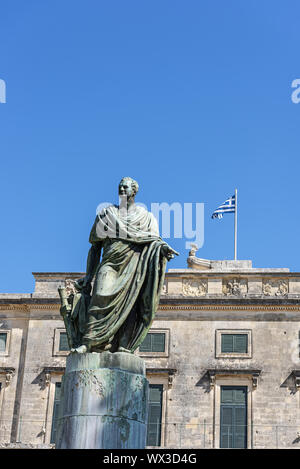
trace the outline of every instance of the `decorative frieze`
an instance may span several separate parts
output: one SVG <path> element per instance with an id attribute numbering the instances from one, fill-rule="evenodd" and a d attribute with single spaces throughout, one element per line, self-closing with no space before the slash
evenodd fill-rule
<path id="1" fill-rule="evenodd" d="M 264 279 L 262 289 L 263 295 L 268 296 L 278 296 L 283 297 L 288 295 L 289 289 L 288 280 L 284 279 Z"/>
<path id="2" fill-rule="evenodd" d="M 229 279 L 228 278 L 223 280 L 222 291 L 225 296 L 239 296 L 246 295 L 248 291 L 248 284 L 247 279 L 245 279 L 233 278 Z"/>
<path id="3" fill-rule="evenodd" d="M 196 279 L 186 278 L 188 279 L 183 279 L 182 284 L 182 294 L 185 296 L 194 296 L 198 297 L 205 296 L 207 293 L 207 279 Z"/>

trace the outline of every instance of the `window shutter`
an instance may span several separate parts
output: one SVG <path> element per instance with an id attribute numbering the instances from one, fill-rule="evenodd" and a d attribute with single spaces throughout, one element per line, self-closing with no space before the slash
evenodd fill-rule
<path id="1" fill-rule="evenodd" d="M 165 350 L 165 334 L 163 333 L 154 333 L 153 336 L 153 347 L 152 351 L 155 352 L 164 352 Z"/>
<path id="2" fill-rule="evenodd" d="M 0 333 L 0 352 L 5 352 L 6 350 L 7 334 L 8 333 Z"/>
<path id="3" fill-rule="evenodd" d="M 247 423 L 246 418 L 246 407 L 244 406 L 242 407 L 237 407 L 233 410 L 235 410 L 234 417 L 235 422 L 234 443 L 234 448 L 245 448 L 246 446 L 246 427 Z"/>
<path id="4" fill-rule="evenodd" d="M 148 418 L 147 433 L 147 446 L 160 446 L 161 440 L 161 428 L 162 406 L 162 401 L 163 385 L 150 385 L 149 388 Z"/>
<path id="5" fill-rule="evenodd" d="M 228 387 L 222 387 L 221 394 L 221 403 L 232 403 L 234 398 L 233 399 L 233 394 L 234 390 L 232 388 Z"/>
<path id="6" fill-rule="evenodd" d="M 222 334 L 221 337 L 221 352 L 224 353 L 231 353 L 233 350 L 233 335 L 231 334 Z"/>
<path id="7" fill-rule="evenodd" d="M 221 409 L 221 427 L 220 438 L 221 448 L 232 448 L 233 438 L 233 410 L 234 412 L 233 406 L 226 406 Z"/>
<path id="8" fill-rule="evenodd" d="M 221 352 L 224 353 L 247 353 L 248 349 L 248 335 L 246 334 L 221 334 Z"/>
<path id="9" fill-rule="evenodd" d="M 60 334 L 59 347 L 59 351 L 69 351 L 69 346 L 67 337 L 67 333 L 65 332 L 61 332 Z"/>
<path id="10" fill-rule="evenodd" d="M 52 425 L 50 441 L 50 443 L 55 443 L 56 436 L 57 420 L 59 406 L 60 402 L 61 392 L 61 383 L 55 383 L 55 388 L 54 403 L 53 408 Z"/>
<path id="11" fill-rule="evenodd" d="M 247 396 L 246 388 L 237 388 L 233 390 L 233 402 L 236 404 L 241 404 L 245 405 Z"/>
<path id="12" fill-rule="evenodd" d="M 247 448 L 247 387 L 235 386 L 221 386 L 221 404 L 220 435 L 220 448 Z"/>
<path id="13" fill-rule="evenodd" d="M 142 352 L 151 352 L 151 338 L 149 333 L 148 333 L 145 338 L 141 345 L 140 344 L 139 351 Z"/>
<path id="14" fill-rule="evenodd" d="M 234 352 L 241 353 L 247 353 L 248 349 L 248 335 L 246 334 L 238 334 L 234 336 Z"/>

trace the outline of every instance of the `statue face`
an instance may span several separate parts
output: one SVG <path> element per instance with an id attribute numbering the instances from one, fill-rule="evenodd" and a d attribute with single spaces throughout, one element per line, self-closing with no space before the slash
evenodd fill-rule
<path id="1" fill-rule="evenodd" d="M 132 182 L 129 180 L 121 180 L 120 184 L 119 185 L 119 194 L 121 197 L 125 197 L 128 199 L 129 199 L 135 196 L 135 192 L 132 186 Z"/>

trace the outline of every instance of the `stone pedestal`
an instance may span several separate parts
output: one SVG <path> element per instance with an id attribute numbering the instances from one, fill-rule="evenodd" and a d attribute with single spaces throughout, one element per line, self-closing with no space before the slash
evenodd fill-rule
<path id="1" fill-rule="evenodd" d="M 137 449 L 144 448 L 146 443 L 148 392 L 148 382 L 145 376 L 145 365 L 142 359 L 132 354 L 122 352 L 118 353 L 102 352 L 104 353 L 87 353 L 83 354 L 71 353 L 67 358 L 66 369 L 62 384 L 61 401 L 58 418 L 56 449 Z"/>

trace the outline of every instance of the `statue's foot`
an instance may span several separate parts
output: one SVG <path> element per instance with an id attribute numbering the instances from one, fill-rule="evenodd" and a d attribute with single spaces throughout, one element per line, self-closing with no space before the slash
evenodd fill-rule
<path id="1" fill-rule="evenodd" d="M 130 350 L 120 346 L 119 348 L 118 346 L 117 352 L 119 352 L 132 353 Z"/>
<path id="2" fill-rule="evenodd" d="M 108 344 L 102 349 L 105 351 L 109 350 L 110 348 L 111 350 L 112 344 Z"/>
<path id="3" fill-rule="evenodd" d="M 83 345 L 80 346 L 76 348 L 72 348 L 71 351 L 71 352 L 76 353 L 86 353 L 87 351 L 87 346 L 83 344 Z"/>

